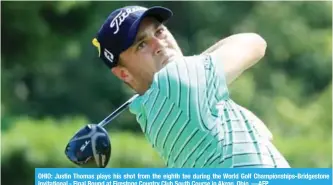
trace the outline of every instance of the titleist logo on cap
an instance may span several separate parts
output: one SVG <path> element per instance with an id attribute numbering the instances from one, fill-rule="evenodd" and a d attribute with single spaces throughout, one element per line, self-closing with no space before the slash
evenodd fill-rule
<path id="1" fill-rule="evenodd" d="M 131 13 L 142 10 L 146 10 L 146 8 L 140 7 L 133 7 L 131 8 L 127 8 L 124 10 L 123 10 L 117 14 L 111 22 L 110 24 L 110 28 L 114 28 L 115 26 L 115 31 L 112 33 L 117 34 L 118 32 L 120 27 L 123 22 Z"/>

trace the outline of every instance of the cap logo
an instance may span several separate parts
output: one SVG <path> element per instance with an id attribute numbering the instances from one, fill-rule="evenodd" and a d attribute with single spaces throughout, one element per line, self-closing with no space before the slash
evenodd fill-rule
<path id="1" fill-rule="evenodd" d="M 106 59 L 108 59 L 112 64 L 114 60 L 114 55 L 109 51 L 106 49 L 104 49 L 104 55 Z"/>
<path id="2" fill-rule="evenodd" d="M 125 8 L 125 9 L 120 11 L 114 18 L 111 22 L 110 24 L 110 28 L 114 28 L 115 26 L 115 32 L 114 30 L 113 34 L 117 34 L 119 31 L 119 29 L 121 25 L 124 21 L 131 13 L 142 10 L 146 10 L 146 8 L 140 7 L 133 7 L 131 8 Z"/>

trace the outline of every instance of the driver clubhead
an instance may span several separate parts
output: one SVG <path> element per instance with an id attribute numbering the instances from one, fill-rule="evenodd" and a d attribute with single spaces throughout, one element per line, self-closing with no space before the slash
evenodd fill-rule
<path id="1" fill-rule="evenodd" d="M 96 124 L 89 124 L 80 129 L 71 139 L 67 145 L 65 149 L 65 153 L 68 159 L 77 165 L 81 167 L 92 168 L 105 168 L 110 160 L 111 152 L 111 143 L 107 131 L 102 127 Z"/>

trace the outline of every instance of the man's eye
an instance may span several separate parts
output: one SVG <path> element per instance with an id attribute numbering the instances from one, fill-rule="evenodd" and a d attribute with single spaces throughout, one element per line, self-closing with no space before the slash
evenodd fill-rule
<path id="1" fill-rule="evenodd" d="M 159 28 L 156 32 L 157 37 L 158 36 L 164 33 L 165 29 L 162 27 L 163 28 Z"/>
<path id="2" fill-rule="evenodd" d="M 139 43 L 137 47 L 137 50 L 141 50 L 142 49 L 146 46 L 146 42 L 144 41 L 143 41 Z"/>

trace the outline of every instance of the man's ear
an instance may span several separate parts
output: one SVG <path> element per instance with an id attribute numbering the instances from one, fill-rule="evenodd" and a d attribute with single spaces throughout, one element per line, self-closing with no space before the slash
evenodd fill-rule
<path id="1" fill-rule="evenodd" d="M 111 70 L 112 73 L 121 80 L 125 82 L 125 83 L 129 83 L 132 79 L 132 75 L 130 73 L 125 67 L 121 66 L 115 66 L 117 67 L 113 67 Z"/>

